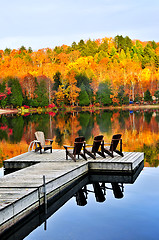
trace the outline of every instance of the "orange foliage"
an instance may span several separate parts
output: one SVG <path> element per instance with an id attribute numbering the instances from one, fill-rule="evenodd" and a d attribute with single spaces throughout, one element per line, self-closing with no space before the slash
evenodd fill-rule
<path id="1" fill-rule="evenodd" d="M 19 143 L 21 144 L 13 144 L 5 142 L 1 142 L 1 145 L 0 150 L 2 151 L 1 160 L 3 160 L 11 158 L 26 152 L 28 151 L 28 144 L 24 141 L 24 142 Z"/>

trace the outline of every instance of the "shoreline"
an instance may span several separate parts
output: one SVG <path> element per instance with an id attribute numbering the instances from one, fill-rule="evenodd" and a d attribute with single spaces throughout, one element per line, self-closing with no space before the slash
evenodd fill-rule
<path id="1" fill-rule="evenodd" d="M 18 109 L 0 109 L 0 115 L 3 114 L 7 114 L 18 113 Z"/>
<path id="2" fill-rule="evenodd" d="M 100 110 L 104 109 L 109 110 L 113 110 L 117 109 L 122 110 L 131 110 L 146 109 L 159 109 L 159 104 L 155 105 L 133 105 L 121 106 L 117 106 L 101 107 L 95 107 L 95 111 L 96 110 Z M 5 114 L 14 114 L 18 113 L 18 109 L 0 109 L 0 115 Z M 92 108 L 86 107 L 80 107 L 81 110 L 90 110 L 94 109 L 94 108 L 90 109 Z M 75 107 L 71 110 L 75 110 L 77 108 Z"/>

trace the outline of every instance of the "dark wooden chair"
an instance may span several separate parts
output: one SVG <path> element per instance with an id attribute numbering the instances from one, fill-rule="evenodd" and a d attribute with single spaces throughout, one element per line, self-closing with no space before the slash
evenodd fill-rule
<path id="1" fill-rule="evenodd" d="M 42 150 L 43 148 L 45 152 L 47 150 L 50 149 L 51 154 L 52 152 L 52 146 L 53 140 L 51 139 L 45 139 L 44 133 L 41 131 L 37 131 L 36 133 L 35 131 L 35 136 L 37 140 L 35 143 L 36 143 L 35 152 L 39 151 L 40 149 L 40 154 L 42 154 Z M 46 144 L 46 141 L 49 141 L 50 143 L 51 144 Z"/>
<path id="2" fill-rule="evenodd" d="M 85 147 L 86 145 L 85 149 L 85 153 L 87 154 L 94 159 L 96 159 L 96 154 L 98 154 L 103 157 L 105 158 L 106 157 L 104 153 L 104 146 L 103 135 L 97 135 L 99 136 L 95 136 L 93 141 L 93 145 L 86 144 Z M 88 147 L 92 147 L 90 151 L 86 148 Z"/>
<path id="3" fill-rule="evenodd" d="M 115 152 L 121 156 L 123 157 L 124 156 L 122 152 L 122 141 L 121 136 L 123 135 L 119 134 L 114 134 L 116 135 L 113 135 L 111 142 L 112 143 L 104 143 L 104 152 L 111 156 L 112 157 L 114 157 L 113 152 Z M 119 143 L 120 143 L 119 150 L 117 148 Z M 105 147 L 105 145 L 110 145 L 110 147 Z"/>
<path id="4" fill-rule="evenodd" d="M 68 161 L 68 156 L 75 161 L 76 161 L 76 157 L 77 155 L 79 160 L 79 156 L 83 157 L 86 161 L 87 159 L 85 155 L 85 138 L 82 136 L 80 137 L 75 138 L 74 146 L 69 146 L 65 145 L 63 146 L 66 150 L 66 158 Z M 83 147 L 83 152 L 81 152 L 81 151 Z"/>

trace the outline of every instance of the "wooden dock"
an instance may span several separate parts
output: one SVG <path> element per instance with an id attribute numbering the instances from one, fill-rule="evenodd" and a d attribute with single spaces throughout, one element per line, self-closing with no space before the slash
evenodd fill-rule
<path id="1" fill-rule="evenodd" d="M 80 159 L 75 162 L 71 160 L 65 160 L 65 150 L 53 150 L 53 153 L 46 152 L 42 154 L 31 152 L 26 153 L 4 161 L 4 166 L 5 170 L 14 170 L 21 169 L 3 177 L 0 180 L 0 233 L 3 233 L 7 229 L 28 215 L 36 209 L 42 206 L 50 199 L 58 195 L 66 189 L 70 189 L 76 183 L 85 176 L 90 173 L 92 174 L 97 172 L 101 172 L 100 178 L 102 182 L 106 172 L 114 172 L 117 174 L 122 173 L 131 176 L 143 163 L 144 157 L 144 153 L 134 152 L 125 152 L 123 157 L 115 155 L 114 159 L 108 156 L 105 159 L 98 156 L 95 161 L 88 157 L 88 161 Z M 128 178 L 133 182 L 136 177 Z M 98 178 L 94 175 L 94 181 Z M 120 182 L 124 181 L 125 181 L 121 178 Z M 115 177 L 113 181 L 117 181 Z M 46 183 L 44 186 L 44 178 Z"/>

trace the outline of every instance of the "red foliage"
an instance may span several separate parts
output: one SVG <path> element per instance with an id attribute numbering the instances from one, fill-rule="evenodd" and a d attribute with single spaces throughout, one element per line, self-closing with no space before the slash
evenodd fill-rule
<path id="1" fill-rule="evenodd" d="M 31 108 L 30 107 L 26 105 L 22 106 L 27 109 Z"/>
<path id="2" fill-rule="evenodd" d="M 51 104 L 49 104 L 48 107 L 50 108 L 54 108 L 55 106 L 55 104 L 53 103 Z"/>

